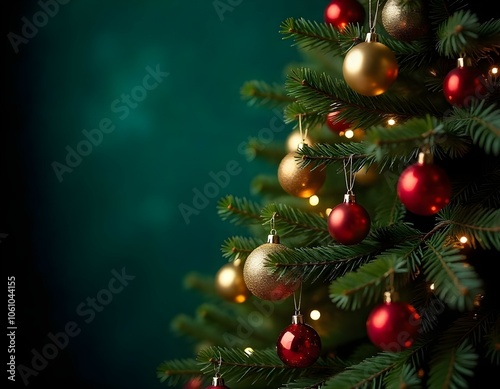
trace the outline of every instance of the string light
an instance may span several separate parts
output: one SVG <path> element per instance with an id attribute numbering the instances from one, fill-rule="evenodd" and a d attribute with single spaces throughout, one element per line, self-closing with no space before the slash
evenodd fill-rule
<path id="1" fill-rule="evenodd" d="M 249 356 L 251 356 L 254 352 L 254 350 L 250 347 L 246 347 L 248 348 L 245 348 L 244 352 Z"/>
<path id="2" fill-rule="evenodd" d="M 347 130 L 344 135 L 345 137 L 349 139 L 353 137 L 354 135 L 354 131 L 350 130 Z"/>
<path id="3" fill-rule="evenodd" d="M 468 238 L 465 236 L 461 236 L 459 239 L 460 243 L 464 244 L 468 242 Z"/>
<path id="4" fill-rule="evenodd" d="M 318 320 L 321 316 L 320 312 L 317 310 L 312 310 L 310 313 L 310 318 L 313 320 Z"/>
<path id="5" fill-rule="evenodd" d="M 332 208 L 327 208 L 325 211 L 325 212 L 328 217 L 331 212 L 332 210 Z"/>
<path id="6" fill-rule="evenodd" d="M 388 119 L 387 124 L 390 126 L 392 126 L 396 124 L 396 121 L 395 120 L 391 118 L 392 119 Z"/>
<path id="7" fill-rule="evenodd" d="M 490 69 L 490 73 L 494 76 L 498 75 L 498 68 L 497 66 L 494 66 Z"/>
<path id="8" fill-rule="evenodd" d="M 435 285 L 433 282 L 429 287 L 429 289 L 433 291 L 435 289 Z"/>
<path id="9" fill-rule="evenodd" d="M 309 199 L 309 203 L 311 206 L 315 206 L 319 204 L 319 197 L 316 195 L 312 195 Z"/>

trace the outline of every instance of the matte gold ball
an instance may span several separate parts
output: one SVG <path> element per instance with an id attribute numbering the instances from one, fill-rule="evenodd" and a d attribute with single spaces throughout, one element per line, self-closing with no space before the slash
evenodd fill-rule
<path id="1" fill-rule="evenodd" d="M 253 250 L 247 258 L 244 265 L 243 274 L 246 285 L 252 294 L 261 299 L 271 301 L 283 300 L 291 295 L 300 286 L 300 282 L 288 282 L 281 280 L 277 280 L 277 275 L 272 273 L 270 269 L 265 266 L 268 256 L 273 253 L 289 250 L 287 247 L 279 243 L 265 243 Z"/>
<path id="2" fill-rule="evenodd" d="M 229 302 L 242 303 L 248 299 L 251 294 L 246 285 L 243 276 L 243 265 L 239 259 L 223 265 L 217 273 L 215 279 L 215 285 L 217 293 L 223 298 Z"/>
<path id="3" fill-rule="evenodd" d="M 310 164 L 303 168 L 300 168 L 296 159 L 297 155 L 295 151 L 287 154 L 282 160 L 278 168 L 278 180 L 282 188 L 289 194 L 296 197 L 307 198 L 317 193 L 320 188 L 322 187 L 326 179 L 326 170 L 321 167 L 316 167 L 314 170 L 314 164 Z"/>
<path id="4" fill-rule="evenodd" d="M 397 60 L 394 53 L 386 46 L 379 42 L 371 41 L 373 42 L 364 42 L 355 46 L 349 51 L 344 59 L 343 66 L 343 75 L 346 82 L 353 90 L 360 94 L 367 96 L 376 96 L 385 92 L 392 84 L 396 80 L 398 73 L 398 67 Z"/>
<path id="5" fill-rule="evenodd" d="M 404 2 L 401 0 L 388 0 L 382 10 L 381 16 L 382 24 L 389 35 L 396 39 L 403 41 L 410 41 L 422 38 L 429 32 L 430 24 L 426 17 L 427 13 L 425 3 L 420 1 L 408 2 Z"/>

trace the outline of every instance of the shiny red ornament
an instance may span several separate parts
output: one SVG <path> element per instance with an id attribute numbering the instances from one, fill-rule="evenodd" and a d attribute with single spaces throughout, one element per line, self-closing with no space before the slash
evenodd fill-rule
<path id="1" fill-rule="evenodd" d="M 297 368 L 304 368 L 310 366 L 316 362 L 321 352 L 321 340 L 314 328 L 305 323 L 302 315 L 299 314 L 292 317 L 292 324 L 285 328 L 278 337 L 277 346 L 277 355 L 286 365 Z"/>
<path id="2" fill-rule="evenodd" d="M 451 195 L 451 183 L 445 171 L 441 168 L 431 163 L 427 163 L 420 157 L 418 162 L 408 167 L 400 175 L 397 186 L 397 194 L 400 200 L 407 209 L 415 214 L 423 216 L 429 216 L 435 214 L 449 203 Z"/>
<path id="3" fill-rule="evenodd" d="M 371 220 L 367 211 L 361 206 L 355 202 L 355 195 L 351 194 L 346 194 L 343 203 L 334 207 L 328 216 L 328 230 L 331 236 L 338 242 L 345 245 L 352 245 L 361 242 L 369 233 L 371 224 Z"/>
<path id="4" fill-rule="evenodd" d="M 341 120 L 335 123 L 335 119 L 339 112 L 337 111 L 333 111 L 335 112 L 331 112 L 327 115 L 326 122 L 326 123 L 330 130 L 338 134 L 342 132 L 344 132 L 352 127 L 352 124 L 349 123 L 344 120 Z"/>
<path id="5" fill-rule="evenodd" d="M 459 107 L 465 107 L 469 106 L 470 102 L 475 99 L 484 99 L 487 94 L 486 79 L 480 70 L 470 65 L 470 62 L 466 63 L 463 58 L 459 58 L 457 62 L 457 67 L 451 70 L 446 76 L 443 82 L 443 92 L 446 99 L 450 104 Z"/>
<path id="6" fill-rule="evenodd" d="M 366 323 L 367 333 L 369 338 L 373 344 L 385 351 L 398 352 L 408 348 L 412 346 L 418 335 L 421 327 L 421 317 L 413 306 L 405 302 L 385 302 L 374 308 L 371 312 Z"/>
<path id="7" fill-rule="evenodd" d="M 349 23 L 356 23 L 363 24 L 365 17 L 365 9 L 357 0 L 334 0 L 329 3 L 324 12 L 324 18 L 325 22 L 330 24 L 340 30 L 344 29 Z"/>

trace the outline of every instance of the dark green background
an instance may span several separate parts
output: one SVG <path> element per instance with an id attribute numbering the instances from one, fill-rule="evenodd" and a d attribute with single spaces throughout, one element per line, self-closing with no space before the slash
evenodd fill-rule
<path id="1" fill-rule="evenodd" d="M 21 44 L 16 55 L 6 38 L 5 49 L 9 58 L 4 109 L 7 116 L 2 142 L 7 156 L 4 183 L 11 196 L 2 203 L 2 233 L 8 234 L 2 245 L 2 261 L 13 266 L 7 270 L 16 275 L 18 323 L 18 351 L 16 363 L 31 367 L 32 349 L 41 350 L 49 341 L 47 334 L 61 332 L 69 321 L 75 321 L 81 330 L 37 377 L 30 377 L 30 388 L 64 383 L 73 388 L 160 388 L 155 369 L 165 359 L 190 357 L 194 354 L 189 342 L 171 333 L 170 322 L 178 312 L 192 314 L 202 297 L 183 288 L 182 278 L 191 270 L 213 275 L 224 262 L 219 249 L 224 239 L 238 232 L 234 226 L 220 221 L 216 211 L 217 199 L 226 194 L 249 196 L 249 183 L 256 173 L 270 168 L 263 162 L 248 162 L 238 150 L 238 145 L 268 126 L 273 116 L 270 110 L 249 108 L 238 93 L 245 80 L 283 81 L 285 67 L 300 56 L 278 32 L 280 23 L 289 16 L 321 20 L 327 1 L 243 0 L 220 18 L 212 1 L 119 1 L 73 0 L 59 9 L 28 43 Z M 94 129 L 107 116 L 116 126 L 75 169 L 59 182 L 51 165 L 55 161 L 64 163 L 68 146 L 75 148 L 84 138 L 81 131 Z M 177 208 L 181 202 L 192 206 L 194 191 L 213 181 L 208 173 L 223 170 L 232 159 L 242 168 L 209 204 L 187 224 Z M 111 108 L 111 102 L 141 83 L 148 66 L 170 73 L 123 121 Z M 120 273 L 122 268 L 136 278 L 91 320 L 77 312 L 77 307 L 109 285 L 113 268 Z M 35 2 L 15 2 L 5 25 L 8 32 L 20 33 L 24 16 L 29 20 L 42 8 Z M 276 137 L 284 140 L 291 126 Z"/>

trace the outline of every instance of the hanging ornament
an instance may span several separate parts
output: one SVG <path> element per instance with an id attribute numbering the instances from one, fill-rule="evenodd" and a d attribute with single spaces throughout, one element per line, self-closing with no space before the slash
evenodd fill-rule
<path id="1" fill-rule="evenodd" d="M 394 53 L 386 46 L 378 41 L 378 36 L 375 32 L 375 23 L 379 6 L 379 0 L 377 2 L 377 8 L 372 22 L 371 15 L 371 0 L 369 4 L 370 31 L 366 36 L 365 42 L 358 44 L 348 51 L 344 59 L 343 64 L 343 75 L 346 82 L 353 90 L 362 95 L 369 96 L 376 96 L 382 94 L 391 86 L 398 76 L 398 64 Z"/>
<path id="2" fill-rule="evenodd" d="M 344 120 L 336 121 L 335 121 L 337 116 L 339 112 L 337 111 L 333 111 L 328 114 L 326 119 L 326 123 L 329 129 L 333 132 L 337 134 L 341 134 L 347 130 L 353 127 L 352 124 Z"/>
<path id="3" fill-rule="evenodd" d="M 271 220 L 271 230 L 266 243 L 259 246 L 252 251 L 247 258 L 243 270 L 243 275 L 245 283 L 250 292 L 257 297 L 264 300 L 273 301 L 282 300 L 290 296 L 299 286 L 301 282 L 286 282 L 278 279 L 277 275 L 273 274 L 266 266 L 267 258 L 270 254 L 291 250 L 281 243 L 274 227 L 274 219 L 276 214 L 274 214 Z"/>
<path id="4" fill-rule="evenodd" d="M 219 360 L 219 361 L 216 372 L 212 380 L 212 385 L 206 387 L 205 389 L 218 389 L 216 388 L 223 389 L 229 389 L 225 384 L 223 379 L 220 373 L 220 369 L 222 364 L 222 358 L 220 355 Z"/>
<path id="5" fill-rule="evenodd" d="M 240 258 L 235 260 L 222 266 L 215 276 L 215 285 L 218 295 L 230 302 L 242 303 L 248 299 L 251 294 L 246 285 L 243 276 L 243 264 Z"/>
<path id="6" fill-rule="evenodd" d="M 487 94 L 486 79 L 479 69 L 472 66 L 471 58 L 460 57 L 457 61 L 457 67 L 451 70 L 446 76 L 443 82 L 443 90 L 446 100 L 451 104 L 458 107 L 467 107 L 473 99 L 481 99 L 485 98 Z"/>
<path id="7" fill-rule="evenodd" d="M 424 151 L 419 153 L 418 162 L 406 168 L 400 175 L 397 185 L 397 194 L 400 200 L 407 209 L 415 214 L 423 216 L 429 216 L 435 214 L 449 203 L 451 195 L 451 183 L 445 171 L 441 168 L 433 164 L 433 158 L 430 151 Z"/>
<path id="8" fill-rule="evenodd" d="M 363 24 L 365 17 L 365 11 L 363 6 L 356 0 L 334 0 L 329 3 L 324 12 L 324 18 L 325 22 L 332 25 L 336 28 L 340 30 L 344 29 L 348 24 L 353 23 Z"/>
<path id="9" fill-rule="evenodd" d="M 352 245 L 361 242 L 368 234 L 370 229 L 371 221 L 370 217 L 366 210 L 355 201 L 355 196 L 353 192 L 354 180 L 354 175 L 352 171 L 352 154 L 348 162 L 344 161 L 344 170 L 346 182 L 347 192 L 344 197 L 344 202 L 334 207 L 328 216 L 327 224 L 330 235 L 338 242 L 345 245 Z M 347 163 L 350 163 L 349 174 L 347 171 Z"/>
<path id="10" fill-rule="evenodd" d="M 303 368 L 308 367 L 315 363 L 321 352 L 321 340 L 317 332 L 309 325 L 305 323 L 303 315 L 300 312 L 301 292 L 300 294 L 298 306 L 294 295 L 295 313 L 292 317 L 292 324 L 286 327 L 280 334 L 278 338 L 276 348 L 278 356 L 282 362 L 289 366 L 297 368 Z"/>
<path id="11" fill-rule="evenodd" d="M 386 292 L 384 302 L 373 309 L 369 315 L 366 324 L 368 336 L 372 343 L 383 350 L 395 352 L 404 350 L 412 346 L 419 333 L 421 325 L 421 320 L 420 316 L 414 307 L 410 304 L 398 301 L 396 302 L 391 301 L 391 292 Z"/>
<path id="12" fill-rule="evenodd" d="M 299 129 L 303 142 L 299 144 L 296 150 L 287 154 L 281 161 L 278 167 L 278 180 L 282 188 L 290 195 L 302 198 L 308 198 L 316 193 L 323 185 L 326 179 L 326 171 L 320 167 L 310 164 L 302 168 L 300 168 L 297 162 L 297 153 L 296 151 L 301 149 L 305 143 L 304 141 L 307 136 L 307 130 L 303 134 L 301 124 L 301 115 L 299 115 Z"/>
<path id="13" fill-rule="evenodd" d="M 381 16 L 382 24 L 389 35 L 398 40 L 405 41 L 412 41 L 422 38 L 428 34 L 430 24 L 427 18 L 427 7 L 426 0 L 416 0 L 412 1 L 400 0 L 388 0 L 382 9 Z"/>

